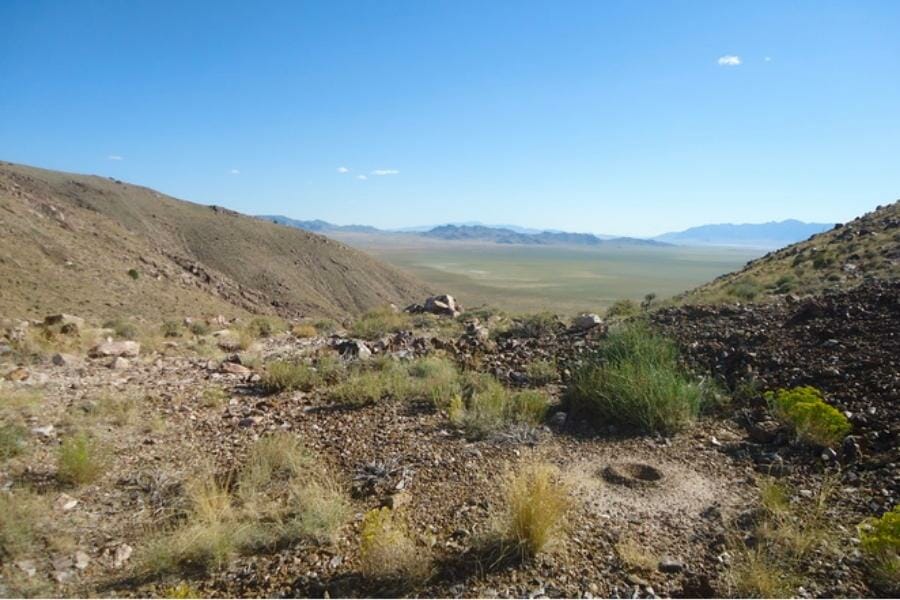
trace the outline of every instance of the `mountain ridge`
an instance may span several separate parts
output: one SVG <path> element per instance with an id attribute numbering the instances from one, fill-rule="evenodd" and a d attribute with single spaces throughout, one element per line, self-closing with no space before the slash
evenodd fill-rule
<path id="1" fill-rule="evenodd" d="M 403 272 L 330 238 L 250 217 L 221 207 L 197 204 L 174 198 L 151 189 L 93 175 L 79 175 L 2 162 L 0 166 L 0 218 L 4 233 L 0 238 L 0 279 L 5 291 L 0 297 L 0 314 L 40 318 L 54 311 L 106 318 L 135 313 L 152 319 L 204 314 L 274 313 L 286 316 L 346 317 L 391 302 L 400 304 L 422 299 L 429 291 L 425 285 Z"/>
<path id="2" fill-rule="evenodd" d="M 699 225 L 678 232 L 669 232 L 656 236 L 652 239 L 683 245 L 729 246 L 763 248 L 777 248 L 804 240 L 815 234 L 824 232 L 831 228 L 834 224 L 804 222 L 796 219 L 789 219 L 781 221 L 771 221 L 763 223 L 724 223 Z"/>

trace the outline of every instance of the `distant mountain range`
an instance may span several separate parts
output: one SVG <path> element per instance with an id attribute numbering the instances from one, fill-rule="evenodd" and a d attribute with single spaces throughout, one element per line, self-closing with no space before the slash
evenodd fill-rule
<path id="1" fill-rule="evenodd" d="M 724 246 L 769 249 L 778 248 L 807 239 L 811 236 L 831 229 L 834 224 L 810 223 L 794 220 L 756 224 L 713 224 L 694 227 L 678 232 L 665 233 L 650 239 L 612 236 L 588 233 L 575 233 L 556 230 L 541 230 L 510 225 L 486 225 L 476 221 L 388 230 L 362 225 L 338 225 L 321 220 L 297 220 L 279 215 L 266 215 L 259 218 L 317 233 L 356 233 L 394 235 L 407 235 L 451 241 L 478 241 L 502 244 L 595 246 L 602 245 L 660 246 L 669 245 L 696 246 Z"/>
<path id="2" fill-rule="evenodd" d="M 506 244 L 543 245 L 586 245 L 590 246 L 607 245 L 623 245 L 662 246 L 671 244 L 659 241 L 625 237 L 613 238 L 602 238 L 589 233 L 577 233 L 546 231 L 535 233 L 520 233 L 510 229 L 501 228 L 478 225 L 443 225 L 421 233 L 423 237 L 451 240 L 483 241 Z"/>
<path id="3" fill-rule="evenodd" d="M 319 233 L 338 232 L 337 231 L 363 233 L 382 233 L 383 231 L 374 227 L 361 225 L 348 225 L 344 226 L 338 225 L 322 220 L 296 220 L 285 216 L 277 215 L 259 215 L 258 218 L 279 224 L 290 226 L 307 231 Z"/>
<path id="4" fill-rule="evenodd" d="M 423 231 L 416 228 L 410 228 L 403 230 L 384 230 L 369 226 L 359 225 L 338 225 L 320 220 L 296 220 L 280 215 L 260 215 L 258 218 L 312 232 L 324 234 L 333 233 L 359 233 L 389 235 L 406 235 L 451 241 L 477 241 L 504 244 L 539 245 L 576 245 L 585 246 L 610 245 L 665 246 L 672 244 L 662 241 L 625 237 L 600 236 L 588 233 L 573 233 L 558 231 L 541 231 L 518 227 L 512 228 L 474 224 L 450 224 L 434 226 Z"/>
<path id="5" fill-rule="evenodd" d="M 811 236 L 831 229 L 835 224 L 809 223 L 791 219 L 785 221 L 756 224 L 713 224 L 694 227 L 678 232 L 671 232 L 657 236 L 652 239 L 679 245 L 737 246 L 759 248 L 778 248 L 807 239 Z"/>

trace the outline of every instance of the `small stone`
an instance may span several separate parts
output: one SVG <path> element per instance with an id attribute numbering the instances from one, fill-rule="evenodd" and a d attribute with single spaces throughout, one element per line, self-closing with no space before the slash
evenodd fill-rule
<path id="1" fill-rule="evenodd" d="M 30 373 L 27 368 L 22 367 L 18 367 L 9 372 L 5 375 L 5 379 L 9 381 L 24 381 L 30 377 Z"/>
<path id="2" fill-rule="evenodd" d="M 15 563 L 15 564 L 21 571 L 25 573 L 28 578 L 33 577 L 36 573 L 36 566 L 32 560 L 22 560 Z"/>
<path id="3" fill-rule="evenodd" d="M 567 412 L 560 411 L 555 413 L 550 417 L 549 422 L 550 425 L 556 427 L 562 427 L 565 425 L 567 418 Z"/>
<path id="4" fill-rule="evenodd" d="M 658 567 L 659 571 L 666 573 L 678 573 L 684 570 L 685 566 L 683 562 L 670 557 L 665 557 L 659 562 Z"/>
<path id="5" fill-rule="evenodd" d="M 238 375 L 246 375 L 252 372 L 250 368 L 234 362 L 223 362 L 219 369 L 223 372 Z"/>
<path id="6" fill-rule="evenodd" d="M 65 512 L 69 511 L 73 509 L 78 505 L 79 501 L 71 496 L 67 494 L 63 493 L 58 497 L 54 503 L 55 509 L 61 512 Z"/>
<path id="7" fill-rule="evenodd" d="M 125 564 L 133 553 L 133 548 L 127 544 L 122 544 L 116 548 L 114 559 L 114 567 L 119 568 Z"/>
<path id="8" fill-rule="evenodd" d="M 54 436 L 55 427 L 51 424 L 39 427 L 32 428 L 32 433 L 42 437 L 49 438 Z"/>
<path id="9" fill-rule="evenodd" d="M 108 364 L 108 368 L 115 370 L 124 370 L 130 367 L 130 362 L 126 359 L 120 356 L 115 358 Z"/>
<path id="10" fill-rule="evenodd" d="M 77 360 L 73 355 L 61 353 L 57 353 L 52 356 L 51 361 L 53 365 L 60 366 L 65 366 L 73 364 Z"/>
<path id="11" fill-rule="evenodd" d="M 86 569 L 90 562 L 90 558 L 88 554 L 80 550 L 75 552 L 74 564 L 77 569 L 82 571 Z"/>
<path id="12" fill-rule="evenodd" d="M 262 419 L 262 417 L 256 416 L 252 416 L 250 417 L 246 417 L 242 419 L 238 423 L 238 425 L 245 428 L 252 427 L 258 424 Z"/>

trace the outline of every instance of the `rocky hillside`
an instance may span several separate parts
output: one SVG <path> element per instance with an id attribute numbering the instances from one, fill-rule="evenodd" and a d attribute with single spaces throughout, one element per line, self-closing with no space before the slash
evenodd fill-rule
<path id="1" fill-rule="evenodd" d="M 308 315 L 345 316 L 391 302 L 401 304 L 422 297 L 427 292 L 418 281 L 356 250 L 316 234 L 263 221 L 214 206 L 204 206 L 171 198 L 154 190 L 96 176 L 77 175 L 5 163 L 0 165 L 0 288 L 0 315 L 36 317 L 62 310 L 90 317 L 112 317 L 124 314 L 139 314 L 148 319 L 189 314 L 279 313 L 284 316 Z"/>
<path id="2" fill-rule="evenodd" d="M 813 236 L 806 241 L 791 245 L 750 262 L 740 271 L 725 275 L 677 298 L 681 303 L 692 304 L 707 302 L 765 302 L 792 294 L 805 294 L 848 289 L 872 279 L 894 280 L 900 276 L 900 200 L 866 214 L 848 223 L 836 226 L 829 231 Z"/>

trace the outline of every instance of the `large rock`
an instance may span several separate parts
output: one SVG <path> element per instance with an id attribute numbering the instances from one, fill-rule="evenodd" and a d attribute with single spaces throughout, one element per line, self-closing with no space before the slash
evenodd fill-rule
<path id="1" fill-rule="evenodd" d="M 423 307 L 424 311 L 434 314 L 450 316 L 455 317 L 462 313 L 462 307 L 457 302 L 453 296 L 446 294 L 435 296 L 427 298 Z"/>
<path id="2" fill-rule="evenodd" d="M 56 314 L 45 317 L 44 322 L 45 326 L 59 325 L 65 327 L 81 329 L 85 326 L 85 320 L 79 317 L 63 313 L 59 314 Z"/>
<path id="3" fill-rule="evenodd" d="M 587 314 L 583 314 L 576 317 L 573 321 L 572 328 L 579 331 L 585 331 L 602 325 L 603 321 L 597 314 L 591 313 Z"/>
<path id="4" fill-rule="evenodd" d="M 140 352 L 140 343 L 133 341 L 117 341 L 102 343 L 96 346 L 89 351 L 89 356 L 94 358 L 107 357 L 137 357 Z"/>
<path id="5" fill-rule="evenodd" d="M 366 344 L 360 340 L 351 339 L 339 342 L 336 347 L 339 353 L 343 356 L 355 357 L 364 360 L 368 358 L 372 355 L 372 352 Z"/>

